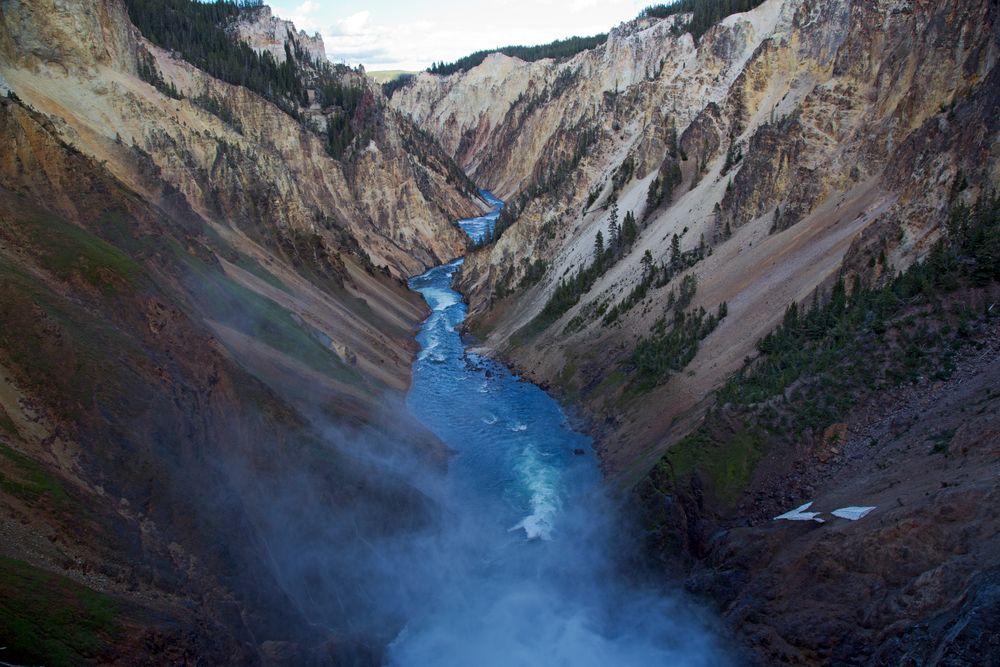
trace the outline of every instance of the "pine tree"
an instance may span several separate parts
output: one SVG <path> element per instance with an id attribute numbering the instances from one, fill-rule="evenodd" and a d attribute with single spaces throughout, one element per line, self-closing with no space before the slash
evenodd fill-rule
<path id="1" fill-rule="evenodd" d="M 610 246 L 612 250 L 617 250 L 621 243 L 621 238 L 620 229 L 618 223 L 618 206 L 616 200 L 612 205 L 609 220 L 610 220 L 609 224 Z"/>
<path id="2" fill-rule="evenodd" d="M 678 235 L 676 233 L 672 235 L 671 244 L 671 251 L 670 262 L 672 270 L 677 270 L 680 264 L 681 260 L 680 240 Z"/>
<path id="3" fill-rule="evenodd" d="M 647 218 L 655 209 L 659 204 L 662 198 L 661 183 L 659 176 L 656 176 L 651 182 L 647 192 L 646 203 L 646 209 L 645 214 Z"/>
<path id="4" fill-rule="evenodd" d="M 637 227 L 634 215 L 631 211 L 627 211 L 620 233 L 621 243 L 624 247 L 630 247 L 636 240 L 638 233 Z"/>
<path id="5" fill-rule="evenodd" d="M 642 275 L 644 280 L 652 273 L 653 267 L 653 258 L 650 250 L 647 249 L 641 259 Z"/>
<path id="6" fill-rule="evenodd" d="M 598 230 L 595 237 L 594 254 L 594 265 L 600 266 L 604 257 L 605 250 L 603 233 L 599 230 Z"/>

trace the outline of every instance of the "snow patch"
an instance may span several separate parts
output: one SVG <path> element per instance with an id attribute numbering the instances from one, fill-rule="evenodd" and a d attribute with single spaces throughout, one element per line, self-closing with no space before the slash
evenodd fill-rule
<path id="1" fill-rule="evenodd" d="M 851 506 L 834 510 L 831 514 L 837 517 L 847 519 L 852 521 L 856 521 L 863 518 L 875 509 L 875 506 L 867 506 L 863 507 L 857 506 Z"/>
<path id="2" fill-rule="evenodd" d="M 823 523 L 823 519 L 819 518 L 819 512 L 810 512 L 804 511 L 810 508 L 814 502 L 810 501 L 795 509 L 778 516 L 774 517 L 774 520 L 805 521 L 813 521 Z"/>

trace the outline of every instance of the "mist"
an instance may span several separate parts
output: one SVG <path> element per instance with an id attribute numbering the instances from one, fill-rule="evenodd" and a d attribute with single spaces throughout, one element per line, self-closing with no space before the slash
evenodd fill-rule
<path id="1" fill-rule="evenodd" d="M 354 420 L 336 416 L 339 397 L 328 389 L 287 385 L 281 374 L 264 379 L 298 414 L 278 437 L 250 433 L 211 463 L 227 481 L 210 504 L 242 507 L 249 533 L 234 562 L 254 565 L 234 574 L 239 590 L 274 589 L 287 613 L 246 620 L 251 635 L 285 639 L 291 647 L 284 660 L 299 664 L 347 664 L 434 665 L 637 665 L 720 666 L 734 663 L 713 630 L 714 617 L 685 596 L 660 573 L 640 567 L 638 531 L 606 493 L 589 437 L 573 430 L 559 405 L 539 388 L 514 376 L 502 365 L 468 351 L 458 332 L 467 309 L 450 283 L 462 260 L 455 260 L 410 281 L 433 311 L 420 329 L 411 389 L 405 399 L 386 393 L 377 414 Z M 225 320 L 229 326 L 254 330 L 250 315 L 233 306 Z M 471 221 L 470 236 L 483 235 L 495 221 L 499 204 L 489 216 Z"/>
<path id="2" fill-rule="evenodd" d="M 457 331 L 466 309 L 449 284 L 459 262 L 453 262 L 412 281 L 434 310 L 417 337 L 422 346 L 406 406 L 388 405 L 380 419 L 383 428 L 340 429 L 316 416 L 319 436 L 312 465 L 305 471 L 283 470 L 261 482 L 261 473 L 231 468 L 231 475 L 269 501 L 255 521 L 275 577 L 307 623 L 334 636 L 337 664 L 448 665 L 726 665 L 731 663 L 711 629 L 711 616 L 659 579 L 625 567 L 635 561 L 635 539 L 614 502 L 605 495 L 589 438 L 572 430 L 559 406 L 540 389 L 513 376 L 501 365 L 467 352 Z M 406 441 L 385 437 L 411 412 L 452 450 L 446 465 L 432 457 L 414 454 Z"/>

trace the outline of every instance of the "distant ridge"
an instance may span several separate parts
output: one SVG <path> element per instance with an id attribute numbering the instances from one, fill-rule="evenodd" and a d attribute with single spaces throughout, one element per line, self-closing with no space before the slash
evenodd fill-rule
<path id="1" fill-rule="evenodd" d="M 396 69 L 394 70 L 382 70 L 367 72 L 367 74 L 379 84 L 386 84 L 407 75 L 414 75 L 418 73 L 417 71 Z"/>

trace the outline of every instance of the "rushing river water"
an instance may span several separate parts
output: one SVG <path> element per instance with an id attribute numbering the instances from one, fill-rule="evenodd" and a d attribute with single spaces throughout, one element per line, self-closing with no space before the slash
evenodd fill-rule
<path id="1" fill-rule="evenodd" d="M 424 599 L 390 649 L 390 662 L 401 665 L 727 665 L 711 634 L 703 629 L 697 610 L 655 586 L 624 580 L 617 566 L 625 541 L 619 538 L 615 506 L 603 494 L 600 476 L 589 438 L 572 429 L 559 405 L 539 388 L 516 377 L 503 366 L 468 351 L 458 332 L 467 310 L 451 283 L 462 261 L 457 259 L 411 280 L 411 288 L 421 293 L 432 310 L 416 338 L 421 346 L 408 399 L 409 409 L 455 451 L 439 499 L 443 506 L 442 527 L 414 564 L 412 576 L 434 580 Z M 494 209 L 490 215 L 458 223 L 477 241 L 491 230 L 503 203 L 484 192 Z"/>

